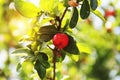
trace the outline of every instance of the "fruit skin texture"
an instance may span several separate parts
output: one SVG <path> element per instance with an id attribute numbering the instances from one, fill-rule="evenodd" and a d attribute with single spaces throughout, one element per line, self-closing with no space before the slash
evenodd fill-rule
<path id="1" fill-rule="evenodd" d="M 62 33 L 58 33 L 54 35 L 53 38 L 53 43 L 55 46 L 56 47 L 59 49 L 63 49 L 64 48 L 68 45 L 69 41 L 69 36 L 68 38 L 67 34 Z"/>
<path id="2" fill-rule="evenodd" d="M 106 18 L 110 16 L 115 16 L 115 11 L 113 10 L 106 10 L 105 13 L 105 18 Z"/>

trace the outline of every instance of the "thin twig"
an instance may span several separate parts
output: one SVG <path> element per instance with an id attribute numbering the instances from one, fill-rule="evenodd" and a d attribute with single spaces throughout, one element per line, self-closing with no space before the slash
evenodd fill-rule
<path id="1" fill-rule="evenodd" d="M 68 7 L 66 7 L 61 18 L 60 17 L 58 29 L 60 30 L 62 22 L 63 19 L 68 9 Z"/>
<path id="2" fill-rule="evenodd" d="M 56 46 L 53 50 L 49 45 L 47 45 L 49 49 L 51 49 L 53 52 L 53 80 L 55 80 L 56 72 L 56 55 L 57 51 Z"/>
<path id="3" fill-rule="evenodd" d="M 63 14 L 60 20 L 62 22 L 63 19 L 68 9 L 68 7 L 65 8 L 67 9 L 65 9 Z"/>
<path id="4" fill-rule="evenodd" d="M 57 51 L 56 48 L 54 48 L 53 53 L 53 80 L 55 80 L 56 72 L 56 55 Z"/>
<path id="5" fill-rule="evenodd" d="M 53 49 L 48 45 L 47 45 L 49 49 L 53 51 Z"/>

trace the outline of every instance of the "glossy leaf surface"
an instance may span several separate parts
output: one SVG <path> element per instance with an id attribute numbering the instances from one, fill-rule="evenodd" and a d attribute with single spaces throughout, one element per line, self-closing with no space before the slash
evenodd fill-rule
<path id="1" fill-rule="evenodd" d="M 41 27 L 39 31 L 40 35 L 40 38 L 41 40 L 46 42 L 52 39 L 55 33 L 57 33 L 57 28 L 55 26 L 51 25 L 47 26 L 45 26 Z"/>
<path id="2" fill-rule="evenodd" d="M 97 0 L 90 0 L 90 5 L 93 11 L 94 10 L 97 8 L 98 4 Z"/>
<path id="3" fill-rule="evenodd" d="M 64 48 L 65 51 L 71 54 L 79 54 L 79 52 L 78 48 L 76 44 L 76 42 L 73 38 L 72 36 L 68 36 L 69 38 L 69 42 L 68 46 Z M 71 51 L 71 49 L 72 49 L 72 50 Z"/>
<path id="4" fill-rule="evenodd" d="M 82 6 L 81 5 L 80 15 L 82 19 L 85 19 L 89 16 L 90 12 L 90 8 L 88 0 L 84 0 Z"/>
<path id="5" fill-rule="evenodd" d="M 79 16 L 78 15 L 78 11 L 76 7 L 74 7 L 73 13 L 71 18 L 69 26 L 71 27 L 69 28 L 74 28 L 77 24 Z"/>

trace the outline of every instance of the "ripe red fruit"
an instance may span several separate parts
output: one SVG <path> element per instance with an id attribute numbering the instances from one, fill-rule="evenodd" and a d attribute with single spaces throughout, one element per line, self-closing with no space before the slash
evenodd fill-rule
<path id="1" fill-rule="evenodd" d="M 115 16 L 115 11 L 113 10 L 106 10 L 105 12 L 105 16 L 106 18 L 110 16 Z"/>
<path id="2" fill-rule="evenodd" d="M 66 34 L 62 33 L 58 33 L 54 35 L 53 39 L 53 43 L 55 46 L 56 47 L 59 49 L 63 49 L 64 48 L 68 45 L 69 39 L 69 38 Z"/>

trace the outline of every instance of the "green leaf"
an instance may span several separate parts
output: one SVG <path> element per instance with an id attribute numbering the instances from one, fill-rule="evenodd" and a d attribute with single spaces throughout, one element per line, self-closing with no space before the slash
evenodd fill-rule
<path id="1" fill-rule="evenodd" d="M 46 42 L 52 39 L 55 33 L 56 35 L 57 31 L 57 28 L 53 25 L 47 25 L 49 26 L 44 26 L 40 28 L 39 33 L 40 33 L 40 37 L 41 41 L 45 41 Z"/>
<path id="2" fill-rule="evenodd" d="M 47 61 L 48 61 L 48 57 L 45 53 L 41 52 L 42 58 Z"/>
<path id="3" fill-rule="evenodd" d="M 40 62 L 43 67 L 48 68 L 50 67 L 50 65 L 48 61 L 48 57 L 45 53 L 41 52 L 39 52 L 37 56 L 37 60 Z"/>
<path id="4" fill-rule="evenodd" d="M 27 48 L 18 48 L 20 49 L 16 49 L 16 50 L 11 53 L 14 54 L 21 56 L 33 55 L 33 53 Z"/>
<path id="5" fill-rule="evenodd" d="M 91 54 L 92 53 L 92 49 L 87 45 L 82 43 L 77 43 L 78 49 L 79 49 L 81 53 Z"/>
<path id="6" fill-rule="evenodd" d="M 41 64 L 38 60 L 37 60 L 34 66 L 34 67 L 37 71 L 38 74 L 41 79 L 43 79 L 45 77 L 46 73 L 46 68 L 42 65 Z"/>
<path id="7" fill-rule="evenodd" d="M 78 11 L 76 7 L 74 7 L 74 10 L 70 21 L 70 25 L 69 23 L 70 28 L 74 28 L 77 24 L 78 20 Z"/>
<path id="8" fill-rule="evenodd" d="M 22 66 L 19 62 L 16 69 L 18 72 Z"/>
<path id="9" fill-rule="evenodd" d="M 14 0 L 15 4 L 15 7 L 18 12 L 22 15 L 26 17 L 32 18 L 30 17 L 36 17 L 40 11 L 38 7 L 36 7 L 33 3 L 25 1 L 26 0 Z"/>
<path id="10" fill-rule="evenodd" d="M 61 2 L 58 0 L 48 0 L 50 1 L 46 0 L 40 0 L 40 7 L 43 12 L 46 13 L 53 18 L 53 17 L 57 16 L 61 16 L 60 15 L 62 11 L 63 8 L 64 10 L 64 7 L 62 3 L 63 2 Z"/>
<path id="11" fill-rule="evenodd" d="M 46 0 L 40 0 L 40 8 L 45 12 L 51 12 L 53 8 L 54 2 L 53 0 L 48 0 L 50 1 Z"/>
<path id="12" fill-rule="evenodd" d="M 98 4 L 97 0 L 90 0 L 90 5 L 93 11 L 94 10 L 97 8 Z"/>
<path id="13" fill-rule="evenodd" d="M 53 34 L 41 34 L 40 37 L 41 41 L 42 41 L 46 42 L 51 40 L 53 38 Z"/>
<path id="14" fill-rule="evenodd" d="M 77 0 L 77 3 L 81 1 L 83 0 Z"/>
<path id="15" fill-rule="evenodd" d="M 78 48 L 76 44 L 76 42 L 73 38 L 73 37 L 68 35 L 69 39 L 69 43 L 68 46 L 63 49 L 64 50 L 69 53 L 72 54 L 77 54 L 75 55 L 79 54 L 79 52 Z"/>
<path id="16" fill-rule="evenodd" d="M 49 68 L 50 66 L 49 62 L 47 61 L 43 61 L 42 64 L 45 68 Z"/>
<path id="17" fill-rule="evenodd" d="M 97 16 L 105 23 L 106 21 L 104 17 L 103 16 L 100 11 L 96 10 L 95 11 L 91 10 L 91 12 L 95 14 Z"/>
<path id="18" fill-rule="evenodd" d="M 90 8 L 88 0 L 84 0 L 82 6 L 81 5 L 80 15 L 82 19 L 85 19 L 89 16 L 90 12 Z"/>
<path id="19" fill-rule="evenodd" d="M 43 52 L 39 52 L 37 56 L 37 59 L 42 63 L 44 61 L 48 61 L 48 56 L 44 53 Z"/>
<path id="20" fill-rule="evenodd" d="M 24 63 L 23 61 L 21 65 L 22 67 L 22 71 L 26 72 L 25 73 L 25 74 L 29 74 L 33 72 L 34 65 L 32 65 L 34 64 L 29 61 L 24 61 Z"/>
<path id="21" fill-rule="evenodd" d="M 75 61 L 76 63 L 79 59 L 79 55 L 71 55 L 71 57 L 70 55 L 71 59 Z"/>
<path id="22" fill-rule="evenodd" d="M 57 32 L 57 28 L 53 25 L 48 25 L 46 26 L 40 27 L 39 33 L 44 34 L 50 34 L 48 33 L 52 34 L 55 34 Z"/>

